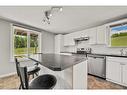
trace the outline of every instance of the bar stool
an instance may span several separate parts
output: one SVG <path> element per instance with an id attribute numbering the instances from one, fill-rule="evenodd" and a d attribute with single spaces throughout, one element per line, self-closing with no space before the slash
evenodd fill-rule
<path id="1" fill-rule="evenodd" d="M 34 75 L 38 76 L 38 72 L 40 71 L 40 67 L 38 67 L 38 63 L 37 62 L 34 66 L 28 67 L 28 73 L 27 71 L 28 75 L 28 80 L 31 75 L 32 75 L 34 79 Z M 16 57 L 15 56 L 15 61 L 17 73 L 18 77 L 19 75 L 19 68 L 17 67 L 20 67 L 20 61 L 19 63 Z M 20 83 L 19 90 L 21 88 L 21 84 Z"/>
<path id="2" fill-rule="evenodd" d="M 22 89 L 53 89 L 56 84 L 57 81 L 55 76 L 49 74 L 41 75 L 33 79 L 29 82 L 28 83 L 28 78 L 27 67 L 18 67 L 19 69 L 19 74 L 22 87 Z"/>

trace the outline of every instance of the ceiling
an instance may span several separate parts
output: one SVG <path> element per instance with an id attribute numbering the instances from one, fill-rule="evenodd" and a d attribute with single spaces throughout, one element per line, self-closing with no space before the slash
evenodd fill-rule
<path id="1" fill-rule="evenodd" d="M 127 17 L 127 6 L 63 6 L 63 11 L 61 12 L 54 13 L 54 14 L 51 18 L 51 23 L 50 25 L 46 24 L 43 23 L 44 13 L 44 11 L 48 10 L 52 7 L 48 6 L 0 6 L 0 16 L 6 18 L 22 23 L 24 23 L 35 27 L 40 28 L 53 33 L 68 33 L 78 31 L 103 24 L 116 20 L 120 19 L 125 18 Z"/>

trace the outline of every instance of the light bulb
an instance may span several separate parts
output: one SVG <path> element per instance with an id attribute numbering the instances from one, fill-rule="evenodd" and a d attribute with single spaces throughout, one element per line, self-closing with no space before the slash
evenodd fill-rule
<path id="1" fill-rule="evenodd" d="M 51 17 L 52 15 L 50 12 L 49 16 Z"/>
<path id="2" fill-rule="evenodd" d="M 62 7 L 58 10 L 62 11 L 64 9 Z"/>

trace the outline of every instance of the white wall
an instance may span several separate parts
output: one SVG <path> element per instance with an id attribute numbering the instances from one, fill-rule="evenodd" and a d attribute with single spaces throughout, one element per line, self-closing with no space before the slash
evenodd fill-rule
<path id="1" fill-rule="evenodd" d="M 9 62 L 10 60 L 9 61 L 10 57 L 10 34 L 11 28 L 10 27 L 10 23 L 0 20 L 0 45 L 1 43 L 0 48 L 0 75 L 1 75 L 13 72 L 15 71 L 15 65 Z"/>
<path id="2" fill-rule="evenodd" d="M 15 65 L 15 64 L 10 62 L 10 37 L 11 27 L 9 22 L 4 21 L 0 19 L 0 76 L 6 75 L 9 74 L 16 72 Z M 54 53 L 54 34 L 46 32 L 43 31 L 42 34 L 42 52 L 47 53 Z M 22 62 L 25 63 L 30 63 L 29 61 L 27 62 Z"/>

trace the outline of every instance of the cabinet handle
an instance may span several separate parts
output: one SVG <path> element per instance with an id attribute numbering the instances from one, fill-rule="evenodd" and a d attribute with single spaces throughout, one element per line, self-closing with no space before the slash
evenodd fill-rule
<path id="1" fill-rule="evenodd" d="M 127 64 L 121 63 L 119 64 L 121 65 L 125 65 Z"/>

